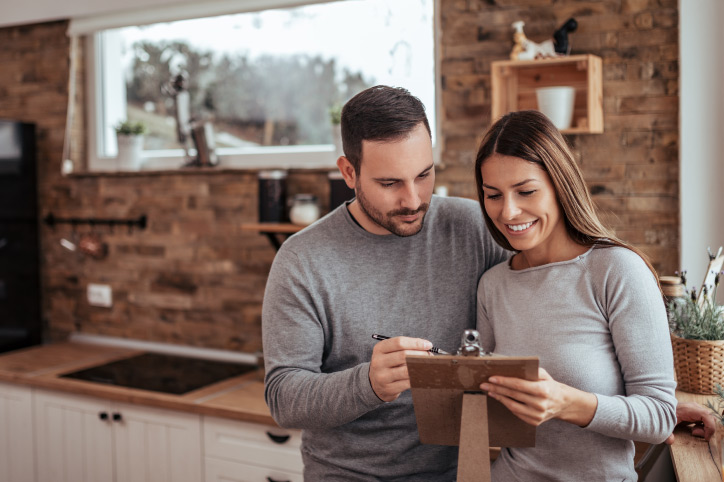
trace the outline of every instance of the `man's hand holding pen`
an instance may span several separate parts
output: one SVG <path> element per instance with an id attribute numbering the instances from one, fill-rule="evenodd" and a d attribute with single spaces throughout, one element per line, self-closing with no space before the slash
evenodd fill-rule
<path id="1" fill-rule="evenodd" d="M 405 358 L 409 355 L 423 355 L 434 356 L 430 351 L 434 346 L 431 342 L 423 339 L 404 337 L 394 337 L 379 342 L 374 347 L 370 364 L 369 377 L 372 388 L 378 397 L 386 403 L 397 399 L 402 392 L 410 388 L 409 376 Z"/>

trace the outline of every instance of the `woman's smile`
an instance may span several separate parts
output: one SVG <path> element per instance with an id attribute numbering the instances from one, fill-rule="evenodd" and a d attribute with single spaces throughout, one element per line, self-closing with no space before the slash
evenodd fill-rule
<path id="1" fill-rule="evenodd" d="M 537 220 L 521 224 L 504 224 L 510 233 L 517 235 L 518 234 L 523 234 L 528 231 L 537 223 Z"/>

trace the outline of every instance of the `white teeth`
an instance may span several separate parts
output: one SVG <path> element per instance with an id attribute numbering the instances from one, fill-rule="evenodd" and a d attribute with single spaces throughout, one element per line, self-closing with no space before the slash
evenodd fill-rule
<path id="1" fill-rule="evenodd" d="M 526 229 L 532 226 L 533 222 L 528 222 L 528 223 L 516 225 L 506 225 L 508 228 L 514 231 L 521 231 Z"/>

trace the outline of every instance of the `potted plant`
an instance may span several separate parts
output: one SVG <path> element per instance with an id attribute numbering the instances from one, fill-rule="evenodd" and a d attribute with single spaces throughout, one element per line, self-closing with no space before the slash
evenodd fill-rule
<path id="1" fill-rule="evenodd" d="M 724 425 L 724 388 L 718 382 L 715 386 L 714 393 L 716 397 L 715 401 L 707 400 L 706 406 L 713 412 L 716 418 L 723 427 Z"/>
<path id="2" fill-rule="evenodd" d="M 344 156 L 341 132 L 341 112 L 343 107 L 341 103 L 334 103 L 328 110 L 332 127 L 332 136 L 335 149 L 335 157 Z"/>
<path id="3" fill-rule="evenodd" d="M 116 125 L 115 129 L 117 136 L 118 153 L 117 158 L 117 170 L 129 170 L 134 171 L 140 169 L 142 157 L 144 136 L 146 129 L 145 124 L 141 121 L 123 121 Z"/>
<path id="4" fill-rule="evenodd" d="M 716 303 L 716 294 L 722 273 L 718 271 L 713 274 L 713 290 L 704 284 L 698 297 L 694 288 L 688 295 L 671 300 L 667 305 L 678 388 L 684 391 L 702 394 L 716 394 L 716 387 L 724 377 L 724 307 Z M 682 272 L 684 285 L 686 275 Z"/>
<path id="5" fill-rule="evenodd" d="M 719 456 L 720 465 L 724 465 L 724 389 L 718 382 L 714 389 L 715 398 L 707 400 L 706 405 L 711 411 L 717 421 L 719 422 L 716 427 L 714 437 L 711 437 L 715 442 Z"/>

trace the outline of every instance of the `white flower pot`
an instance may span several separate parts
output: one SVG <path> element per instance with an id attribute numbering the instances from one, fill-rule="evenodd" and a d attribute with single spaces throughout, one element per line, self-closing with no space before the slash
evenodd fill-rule
<path id="1" fill-rule="evenodd" d="M 339 157 L 344 155 L 341 131 L 341 125 L 337 124 L 332 126 L 333 143 L 335 147 L 335 158 Z"/>
<path id="2" fill-rule="evenodd" d="M 536 93 L 538 106 L 538 110 L 548 117 L 559 130 L 569 129 L 571 126 L 574 108 L 575 92 L 575 87 L 559 86 L 554 87 L 536 88 Z"/>
<path id="3" fill-rule="evenodd" d="M 117 170 L 124 171 L 135 171 L 140 170 L 142 163 L 142 158 L 144 135 L 119 135 L 117 137 L 118 152 L 117 157 Z"/>

